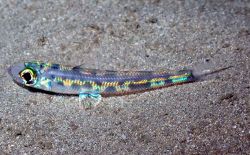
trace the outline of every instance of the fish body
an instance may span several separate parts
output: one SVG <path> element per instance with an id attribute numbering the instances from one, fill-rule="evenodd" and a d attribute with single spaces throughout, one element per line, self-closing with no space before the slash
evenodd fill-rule
<path id="1" fill-rule="evenodd" d="M 69 67 L 57 64 L 38 62 L 34 61 L 32 62 L 26 62 L 14 65 L 9 68 L 8 71 L 11 76 L 16 83 L 30 87 L 46 91 L 62 94 L 73 94 L 78 95 L 83 98 L 88 97 L 99 98 L 102 96 L 108 96 L 129 94 L 133 93 L 142 92 L 146 91 L 183 83 L 194 82 L 196 79 L 191 70 L 185 70 L 179 71 L 175 73 L 171 73 L 166 71 L 117 71 L 103 70 L 82 68 L 81 66 Z"/>

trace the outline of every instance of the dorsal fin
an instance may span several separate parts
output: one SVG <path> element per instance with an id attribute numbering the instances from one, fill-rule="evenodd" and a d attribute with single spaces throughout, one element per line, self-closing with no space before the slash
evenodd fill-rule
<path id="1" fill-rule="evenodd" d="M 117 72 L 115 71 L 108 70 L 104 70 L 96 69 L 86 68 L 82 65 L 79 65 L 74 67 L 73 66 L 72 70 L 80 72 L 83 74 L 114 74 Z"/>
<path id="2" fill-rule="evenodd" d="M 78 65 L 80 66 L 76 66 L 71 69 L 74 70 L 78 70 L 79 71 L 83 69 L 82 66 L 83 65 Z"/>
<path id="3" fill-rule="evenodd" d="M 106 70 L 96 69 L 86 68 L 82 65 L 79 65 L 74 67 L 73 66 L 72 70 L 79 72 L 83 74 L 88 74 L 88 75 L 92 74 L 93 75 L 97 75 L 101 76 L 103 75 L 107 76 L 111 75 L 122 76 L 144 76 L 158 74 L 165 74 L 174 72 L 170 70 L 165 70 L 163 69 L 155 71 L 129 71 L 123 70 L 125 71 Z"/>

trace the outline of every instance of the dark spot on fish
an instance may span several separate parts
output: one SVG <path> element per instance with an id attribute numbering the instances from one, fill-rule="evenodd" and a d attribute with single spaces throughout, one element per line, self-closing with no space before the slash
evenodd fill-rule
<path id="1" fill-rule="evenodd" d="M 105 89 L 105 92 L 107 92 L 111 93 L 116 92 L 116 88 L 112 86 L 108 87 Z"/>
<path id="2" fill-rule="evenodd" d="M 51 80 L 54 80 L 55 79 L 55 75 L 51 75 Z"/>
<path id="3" fill-rule="evenodd" d="M 51 66 L 51 70 L 52 69 L 58 70 L 60 67 L 60 65 L 58 64 L 54 64 Z"/>
<path id="4" fill-rule="evenodd" d="M 148 82 L 144 84 L 130 84 L 129 87 L 131 90 L 136 90 L 147 89 L 151 87 L 151 86 L 150 82 Z"/>
<path id="5" fill-rule="evenodd" d="M 56 83 L 60 86 L 64 86 L 63 82 L 62 83 L 61 81 Z"/>
<path id="6" fill-rule="evenodd" d="M 120 86 L 124 85 L 124 82 L 126 81 L 119 81 L 118 84 Z"/>
<path id="7" fill-rule="evenodd" d="M 155 84 L 159 84 L 163 81 L 156 81 Z"/>
<path id="8" fill-rule="evenodd" d="M 43 69 L 44 67 L 44 65 L 42 64 L 40 64 L 40 69 Z"/>
<path id="9" fill-rule="evenodd" d="M 173 80 L 168 79 L 163 81 L 165 82 L 165 85 L 174 83 L 171 81 Z"/>
<path id="10" fill-rule="evenodd" d="M 102 84 L 103 83 L 99 81 L 95 81 L 96 85 L 101 86 Z"/>
<path id="11" fill-rule="evenodd" d="M 87 82 L 82 86 L 87 89 L 92 89 L 92 85 L 90 83 Z"/>

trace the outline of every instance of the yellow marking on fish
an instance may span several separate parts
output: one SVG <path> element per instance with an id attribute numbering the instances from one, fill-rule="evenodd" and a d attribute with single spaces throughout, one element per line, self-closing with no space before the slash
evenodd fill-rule
<path id="1" fill-rule="evenodd" d="M 154 78 L 149 81 L 151 82 L 157 82 L 167 80 L 164 78 Z"/>
<path id="2" fill-rule="evenodd" d="M 94 81 L 90 81 L 91 86 L 95 87 L 97 85 Z"/>
<path id="3" fill-rule="evenodd" d="M 112 84 L 110 82 L 107 82 L 107 87 L 108 87 Z"/>
<path id="4" fill-rule="evenodd" d="M 81 85 L 84 85 L 86 82 L 87 81 L 81 81 Z"/>
<path id="5" fill-rule="evenodd" d="M 78 85 L 79 85 L 79 81 L 78 83 L 79 80 L 75 80 L 74 79 L 73 84 Z"/>
<path id="6" fill-rule="evenodd" d="M 127 81 L 123 83 L 125 84 L 123 85 L 127 86 L 131 84 L 133 82 L 129 81 Z"/>
<path id="7" fill-rule="evenodd" d="M 117 86 L 118 84 L 118 82 L 104 82 L 104 86 L 109 87 L 113 86 Z"/>
<path id="8" fill-rule="evenodd" d="M 60 77 L 56 77 L 56 81 L 61 82 L 64 80 Z"/>
<path id="9" fill-rule="evenodd" d="M 134 81 L 133 84 L 144 84 L 148 82 L 147 80 L 142 80 L 138 81 Z"/>
<path id="10" fill-rule="evenodd" d="M 82 82 L 79 80 L 77 80 L 77 84 L 80 85 L 82 85 Z"/>
<path id="11" fill-rule="evenodd" d="M 118 82 L 114 82 L 113 86 L 118 86 L 120 84 Z"/>
<path id="12" fill-rule="evenodd" d="M 118 86 L 120 84 L 117 82 L 112 82 L 111 81 L 110 86 Z"/>
<path id="13" fill-rule="evenodd" d="M 102 82 L 101 85 L 104 86 L 105 86 L 105 83 L 107 82 Z"/>
<path id="14" fill-rule="evenodd" d="M 181 75 L 170 76 L 169 79 L 173 79 L 186 77 L 189 75 L 186 73 Z"/>
<path id="15" fill-rule="evenodd" d="M 63 80 L 64 87 L 65 86 L 71 86 L 73 82 L 71 81 L 73 80 L 67 79 Z"/>

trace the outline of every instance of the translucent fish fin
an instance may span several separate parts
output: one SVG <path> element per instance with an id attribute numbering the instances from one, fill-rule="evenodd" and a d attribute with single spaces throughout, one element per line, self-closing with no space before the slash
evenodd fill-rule
<path id="1" fill-rule="evenodd" d="M 198 71 L 194 69 L 193 72 L 193 74 L 196 79 L 196 80 L 203 81 L 207 79 L 209 75 L 216 75 L 218 73 L 233 67 L 234 66 L 227 66 L 229 67 L 224 67 L 217 69 L 213 70 L 207 69 L 202 71 Z"/>
<path id="2" fill-rule="evenodd" d="M 78 66 L 76 66 L 71 69 L 73 70 L 78 70 L 82 69 Z"/>
<path id="3" fill-rule="evenodd" d="M 93 92 L 95 93 L 91 92 L 90 93 L 88 92 L 83 92 L 85 93 L 80 93 L 79 96 L 79 102 L 81 109 L 88 110 L 86 109 L 90 109 L 98 106 L 100 102 L 102 97 L 101 94 L 96 92 L 97 93 Z M 84 100 L 88 98 L 93 99 L 95 100 L 90 101 L 88 100 Z"/>

